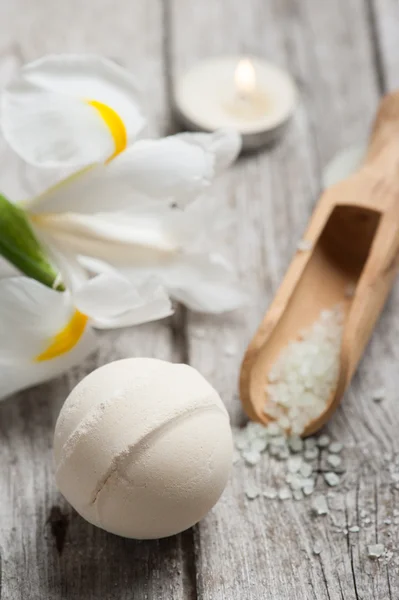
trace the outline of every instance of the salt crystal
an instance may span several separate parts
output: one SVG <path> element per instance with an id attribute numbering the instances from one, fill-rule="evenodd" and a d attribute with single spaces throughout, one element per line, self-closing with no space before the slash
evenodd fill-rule
<path id="1" fill-rule="evenodd" d="M 268 499 L 273 499 L 277 498 L 277 492 L 275 489 L 269 488 L 263 492 L 263 496 L 267 498 Z"/>
<path id="2" fill-rule="evenodd" d="M 303 477 L 305 478 L 309 478 L 313 471 L 313 468 L 311 464 L 307 463 L 302 463 L 302 464 L 300 468 L 300 472 Z"/>
<path id="3" fill-rule="evenodd" d="M 317 449 L 316 447 L 305 451 L 304 456 L 305 460 L 312 460 L 317 458 L 319 453 L 318 447 Z"/>
<path id="4" fill-rule="evenodd" d="M 247 438 L 243 436 L 237 436 L 235 439 L 235 445 L 238 450 L 243 450 L 247 448 L 249 444 L 249 442 Z"/>
<path id="5" fill-rule="evenodd" d="M 321 448 L 323 448 L 327 447 L 330 443 L 330 438 L 328 435 L 324 434 L 319 437 L 317 441 L 317 445 Z"/>
<path id="6" fill-rule="evenodd" d="M 316 439 L 313 437 L 309 437 L 304 440 L 305 451 L 306 450 L 314 449 L 316 446 Z"/>
<path id="7" fill-rule="evenodd" d="M 292 494 L 290 489 L 288 488 L 281 488 L 278 492 L 278 497 L 280 500 L 284 500 L 292 498 Z"/>
<path id="8" fill-rule="evenodd" d="M 312 249 L 312 242 L 302 239 L 297 244 L 297 249 L 300 251 L 308 251 Z"/>
<path id="9" fill-rule="evenodd" d="M 313 498 L 311 503 L 311 507 L 312 511 L 315 515 L 320 516 L 328 514 L 328 505 L 325 497 L 320 495 Z"/>
<path id="10" fill-rule="evenodd" d="M 342 531 L 342 532 L 344 535 L 348 535 L 348 529 L 344 528 Z"/>
<path id="11" fill-rule="evenodd" d="M 314 484 L 306 486 L 304 486 L 302 491 L 305 496 L 309 496 L 313 493 L 314 489 Z"/>
<path id="12" fill-rule="evenodd" d="M 314 489 L 314 479 L 310 477 L 306 477 L 308 478 L 302 478 L 301 481 L 301 486 L 303 489 L 313 487 Z"/>
<path id="13" fill-rule="evenodd" d="M 322 546 L 321 543 L 317 542 L 316 542 L 313 547 L 313 554 L 317 555 L 321 555 L 320 554 L 322 550 Z"/>
<path id="14" fill-rule="evenodd" d="M 300 456 L 292 456 L 287 462 L 287 468 L 290 473 L 296 473 L 300 470 L 302 463 L 302 457 Z"/>
<path id="15" fill-rule="evenodd" d="M 299 489 L 297 489 L 293 491 L 293 495 L 294 499 L 298 501 L 303 499 L 303 492 Z"/>
<path id="16" fill-rule="evenodd" d="M 326 482 L 329 486 L 333 487 L 337 486 L 340 482 L 340 478 L 339 477 L 336 473 L 332 472 L 328 472 L 324 473 L 324 478 Z"/>
<path id="17" fill-rule="evenodd" d="M 336 454 L 331 454 L 327 456 L 327 463 L 333 467 L 338 467 L 341 465 L 342 461 L 341 457 Z"/>
<path id="18" fill-rule="evenodd" d="M 360 529 L 357 525 L 349 527 L 349 532 L 353 533 L 357 533 L 361 530 Z"/>
<path id="19" fill-rule="evenodd" d="M 382 387 L 375 389 L 372 393 L 372 398 L 374 402 L 380 402 L 385 398 L 386 392 L 385 388 L 383 387 Z"/>
<path id="20" fill-rule="evenodd" d="M 375 544 L 373 545 L 369 545 L 367 549 L 368 551 L 368 557 L 371 558 L 376 559 L 374 558 L 379 558 L 384 554 L 385 550 L 385 546 L 382 544 Z"/>
<path id="21" fill-rule="evenodd" d="M 250 466 L 255 466 L 259 461 L 261 457 L 259 452 L 254 450 L 247 450 L 242 453 L 242 456 L 245 462 Z"/>
<path id="22" fill-rule="evenodd" d="M 384 518 L 384 523 L 388 525 L 389 525 L 393 522 L 392 521 L 390 518 L 386 518 L 385 520 Z"/>
<path id="23" fill-rule="evenodd" d="M 272 422 L 267 425 L 267 431 L 270 436 L 277 436 L 281 435 L 281 430 L 277 423 L 273 422 Z"/>
<path id="24" fill-rule="evenodd" d="M 258 497 L 260 493 L 259 489 L 256 486 L 249 484 L 248 483 L 245 489 L 245 493 L 247 497 L 249 500 L 253 500 L 257 498 Z"/>
<path id="25" fill-rule="evenodd" d="M 366 510 L 362 509 L 361 509 L 360 513 L 360 517 L 363 518 L 367 517 L 368 514 Z"/>
<path id="26" fill-rule="evenodd" d="M 250 446 L 252 451 L 256 451 L 260 453 L 264 452 L 267 448 L 268 444 L 268 442 L 267 438 L 256 438 L 256 439 L 252 441 Z"/>
<path id="27" fill-rule="evenodd" d="M 280 460 L 287 460 L 289 457 L 289 452 L 288 448 L 281 448 L 277 454 L 276 457 Z"/>
<path id="28" fill-rule="evenodd" d="M 343 448 L 343 444 L 339 442 L 332 442 L 329 446 L 328 450 L 329 450 L 330 453 L 337 454 L 341 452 Z"/>
<path id="29" fill-rule="evenodd" d="M 290 484 L 290 486 L 292 490 L 300 490 L 302 487 L 302 481 L 300 477 L 296 476 L 295 476 L 291 479 Z"/>
<path id="30" fill-rule="evenodd" d="M 303 443 L 302 439 L 298 436 L 293 436 L 288 439 L 289 446 L 292 452 L 296 453 L 301 452 L 303 447 Z"/>

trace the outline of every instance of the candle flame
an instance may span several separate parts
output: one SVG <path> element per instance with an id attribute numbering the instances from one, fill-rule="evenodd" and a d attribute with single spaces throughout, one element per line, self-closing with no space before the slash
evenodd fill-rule
<path id="1" fill-rule="evenodd" d="M 235 85 L 238 93 L 243 96 L 247 96 L 251 95 L 254 91 L 256 87 L 256 74 L 254 66 L 251 60 L 246 58 L 244 58 L 239 61 L 235 70 L 234 77 Z"/>

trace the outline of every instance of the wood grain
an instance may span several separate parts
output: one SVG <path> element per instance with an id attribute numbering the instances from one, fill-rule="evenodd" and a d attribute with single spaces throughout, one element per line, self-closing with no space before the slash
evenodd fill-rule
<path id="1" fill-rule="evenodd" d="M 281 479 L 281 467 L 265 458 L 253 471 L 238 465 L 221 502 L 200 525 L 178 537 L 156 542 L 135 542 L 117 538 L 88 525 L 61 499 L 54 486 L 51 450 L 54 424 L 62 402 L 74 384 L 95 367 L 122 356 L 145 355 L 176 360 L 190 360 L 217 388 L 228 406 L 234 426 L 244 422 L 236 389 L 241 355 L 279 284 L 307 222 L 320 187 L 321 169 L 337 150 L 365 138 L 382 88 L 395 86 L 398 77 L 397 4 L 395 0 L 337 0 L 329 3 L 318 0 L 221 0 L 217 1 L 173 0 L 70 2 L 18 0 L 0 3 L 0 86 L 21 63 L 48 52 L 89 51 L 113 57 L 134 71 L 143 84 L 143 96 L 153 135 L 177 128 L 170 117 L 172 87 L 178 73 L 201 58 L 215 54 L 249 52 L 269 58 L 294 73 L 302 99 L 288 133 L 276 147 L 245 157 L 215 185 L 213 192 L 218 202 L 228 202 L 237 215 L 237 225 L 221 243 L 237 265 L 249 296 L 249 308 L 229 317 L 202 317 L 179 309 L 175 318 L 168 322 L 101 335 L 101 347 L 96 355 L 64 377 L 14 397 L 0 405 L 0 600 L 34 599 L 205 600 L 396 600 L 399 596 L 398 529 L 386 523 L 399 508 L 398 491 L 392 468 L 399 459 L 397 398 L 399 349 L 398 286 L 393 294 L 340 410 L 329 425 L 328 432 L 347 446 L 345 483 L 329 498 L 330 516 L 311 518 L 309 501 L 280 503 L 262 498 L 249 503 L 244 496 L 245 482 L 255 481 L 263 487 Z M 25 195 L 44 184 L 40 176 L 11 157 L 1 144 L 3 192 Z M 367 558 L 367 544 L 382 542 L 395 553 L 388 564 Z M 387 397 L 379 404 L 371 402 L 372 389 L 384 385 Z M 361 532 L 345 535 L 342 530 L 359 523 Z M 312 552 L 315 541 L 323 545 L 320 556 Z M 363 510 L 371 521 L 364 524 Z M 326 491 L 320 480 L 317 489 Z"/>
<path id="2" fill-rule="evenodd" d="M 86 374 L 98 366 L 121 357 L 145 355 L 180 361 L 180 350 L 174 342 L 173 322 L 161 322 L 157 324 L 100 334 L 101 343 L 97 354 L 63 378 L 21 394 L 0 405 L 0 549 L 2 557 L 2 600 L 60 598 L 76 599 L 189 598 L 192 588 L 191 533 L 158 542 L 143 542 L 127 541 L 99 530 L 84 522 L 62 498 L 55 488 L 52 455 L 52 438 L 56 418 L 62 404 L 72 387 Z M 0 84 L 5 82 L 18 65 L 49 52 L 93 52 L 114 58 L 136 73 L 143 87 L 143 100 L 150 124 L 149 135 L 160 134 L 165 130 L 168 120 L 167 86 L 163 52 L 163 5 L 157 0 L 140 3 L 103 0 L 93 3 L 41 1 L 33 4 L 28 0 L 19 0 L 14 3 L 2 3 L 0 7 Z M 25 168 L 8 153 L 3 144 L 1 151 L 3 170 L 7 172 L 7 192 L 24 196 L 43 186 L 43 176 L 34 170 Z M 21 189 L 14 188 L 17 181 Z"/>
<path id="3" fill-rule="evenodd" d="M 243 349 L 277 287 L 306 224 L 318 191 L 322 166 L 341 148 L 365 138 L 379 96 L 368 10 L 365 3 L 358 1 L 330 3 L 283 1 L 238 3 L 216 3 L 203 13 L 195 2 L 175 0 L 172 4 L 174 74 L 203 57 L 221 52 L 247 52 L 264 55 L 293 72 L 300 88 L 302 101 L 288 135 L 272 150 L 242 159 L 235 170 L 227 175 L 218 187 L 218 196 L 235 206 L 238 225 L 227 245 L 237 263 L 251 300 L 250 310 L 225 320 L 205 319 L 189 315 L 189 358 L 215 385 L 228 405 L 234 423 L 239 424 L 242 418 L 238 401 L 236 376 Z M 281 469 L 266 460 L 253 471 L 237 465 L 231 483 L 222 500 L 212 513 L 196 530 L 198 596 L 209 599 L 335 599 L 387 598 L 397 584 L 397 573 L 387 575 L 384 567 L 371 563 L 367 555 L 367 545 L 376 539 L 376 530 L 366 528 L 358 540 L 354 534 L 348 537 L 332 526 L 331 517 L 312 520 L 308 501 L 282 503 L 260 499 L 248 503 L 244 495 L 245 482 L 254 480 L 262 487 L 281 478 Z M 381 447 L 393 440 L 393 429 L 388 433 L 381 407 L 373 405 L 366 391 L 381 382 L 381 368 L 389 369 L 388 382 L 397 377 L 392 358 L 391 367 L 385 353 L 377 361 L 370 359 L 370 350 L 365 360 L 367 379 L 356 377 L 343 406 L 330 425 L 330 434 L 346 443 L 360 446 L 348 450 L 345 486 L 336 493 L 337 517 L 344 529 L 347 521 L 350 525 L 367 502 L 372 515 L 390 489 L 390 480 L 380 461 Z M 311 553 L 315 541 L 321 541 L 323 550 L 319 557 Z M 195 21 L 195 34 L 185 26 L 190 14 Z M 370 458 L 363 458 L 362 443 L 370 445 Z M 381 335 L 378 330 L 371 347 L 375 348 Z M 388 402 L 390 417 L 395 421 L 393 406 Z M 237 351 L 231 356 L 232 341 Z M 326 492 L 320 480 L 318 487 Z M 380 539 L 386 540 L 380 529 Z"/>

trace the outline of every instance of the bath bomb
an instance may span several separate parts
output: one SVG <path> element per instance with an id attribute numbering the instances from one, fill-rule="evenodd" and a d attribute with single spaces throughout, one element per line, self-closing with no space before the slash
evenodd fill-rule
<path id="1" fill-rule="evenodd" d="M 107 364 L 88 375 L 73 389 L 63 406 L 56 424 L 54 442 L 57 484 L 61 492 L 82 517 L 105 530 L 128 538 L 147 539 L 165 537 L 181 532 L 198 522 L 216 503 L 224 489 L 231 469 L 233 446 L 228 414 L 218 394 L 208 382 L 192 367 L 148 358 L 130 358 Z"/>

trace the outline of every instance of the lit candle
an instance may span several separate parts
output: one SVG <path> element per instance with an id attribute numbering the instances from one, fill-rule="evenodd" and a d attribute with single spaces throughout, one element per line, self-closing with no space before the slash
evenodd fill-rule
<path id="1" fill-rule="evenodd" d="M 259 58 L 220 57 L 211 59 L 198 64 L 188 71 L 178 82 L 176 87 L 175 102 L 177 114 L 187 127 L 194 130 L 213 131 L 221 127 L 235 127 L 243 136 L 243 147 L 247 149 L 258 147 L 275 139 L 280 133 L 284 125 L 292 114 L 295 107 L 297 95 L 295 84 L 289 75 L 277 67 Z"/>

